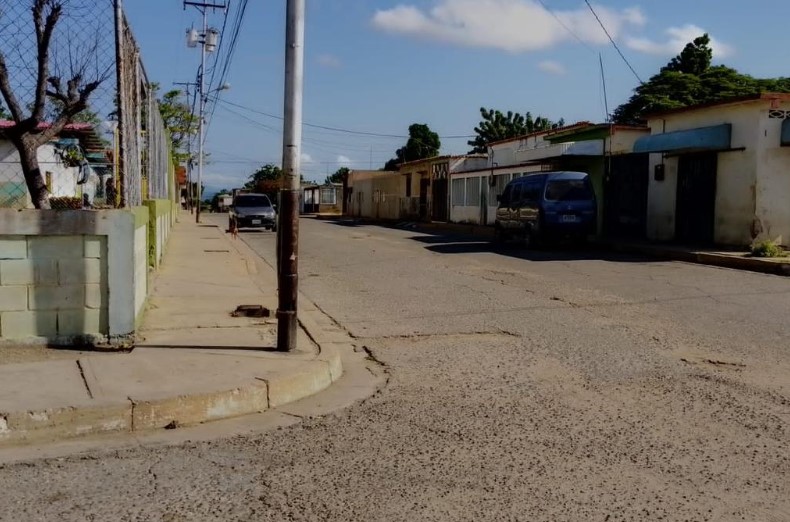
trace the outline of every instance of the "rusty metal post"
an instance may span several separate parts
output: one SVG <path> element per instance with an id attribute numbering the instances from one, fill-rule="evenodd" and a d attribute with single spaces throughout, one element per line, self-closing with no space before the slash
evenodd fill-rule
<path id="1" fill-rule="evenodd" d="M 304 65 L 304 30 L 305 0 L 287 0 L 286 20 L 283 153 L 283 176 L 280 198 L 278 237 L 279 250 L 278 257 L 278 321 L 277 350 L 282 351 L 291 351 L 296 348 L 297 326 L 298 263 L 299 199 L 302 129 L 303 73 Z"/>

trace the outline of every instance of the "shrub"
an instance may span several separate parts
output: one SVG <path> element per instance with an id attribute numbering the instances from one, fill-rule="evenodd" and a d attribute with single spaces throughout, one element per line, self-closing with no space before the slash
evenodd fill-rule
<path id="1" fill-rule="evenodd" d="M 766 240 L 764 241 L 757 242 L 752 245 L 751 253 L 754 257 L 780 257 L 785 255 L 783 248 L 775 243 L 774 241 Z"/>

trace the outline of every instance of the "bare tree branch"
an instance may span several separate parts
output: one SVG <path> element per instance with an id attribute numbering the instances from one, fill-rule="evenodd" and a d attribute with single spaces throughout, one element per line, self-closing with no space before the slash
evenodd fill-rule
<path id="1" fill-rule="evenodd" d="M 15 122 L 18 123 L 23 119 L 23 113 L 18 100 L 11 87 L 10 82 L 9 74 L 5 60 L 5 56 L 0 51 L 0 91 Z"/>
<path id="2" fill-rule="evenodd" d="M 35 137 L 39 143 L 45 143 L 55 138 L 72 119 L 77 114 L 88 108 L 88 100 L 91 95 L 101 84 L 103 80 L 98 80 L 91 82 L 79 89 L 79 80 L 75 78 L 69 81 L 67 99 L 61 112 L 52 124 Z"/>
<path id="3" fill-rule="evenodd" d="M 41 121 L 43 117 L 46 103 L 46 95 L 48 76 L 50 44 L 55 27 L 62 13 L 62 4 L 57 0 L 35 0 L 33 8 L 33 15 L 36 32 L 38 66 L 35 101 L 31 117 L 37 121 Z M 44 11 L 48 6 L 49 10 L 45 16 Z"/>

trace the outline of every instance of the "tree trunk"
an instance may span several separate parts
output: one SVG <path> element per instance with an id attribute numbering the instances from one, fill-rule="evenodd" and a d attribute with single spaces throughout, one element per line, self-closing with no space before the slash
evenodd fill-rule
<path id="1" fill-rule="evenodd" d="M 23 136 L 13 141 L 20 155 L 20 162 L 28 190 L 33 204 L 36 209 L 50 209 L 49 196 L 49 192 L 39 166 L 37 155 L 39 144 L 28 137 Z"/>

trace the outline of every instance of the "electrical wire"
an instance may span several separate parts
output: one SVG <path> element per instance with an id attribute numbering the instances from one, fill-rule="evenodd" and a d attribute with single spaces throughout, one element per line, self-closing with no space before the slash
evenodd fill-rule
<path id="1" fill-rule="evenodd" d="M 222 63 L 222 71 L 219 76 L 217 83 L 213 84 L 214 71 L 212 71 L 212 79 L 209 83 L 209 91 L 210 93 L 213 89 L 216 93 L 213 99 L 207 120 L 204 136 L 204 146 L 208 136 L 208 130 L 215 114 L 217 102 L 220 98 L 219 92 L 221 87 L 225 84 L 235 52 L 237 48 L 238 40 L 245 17 L 248 4 L 248 0 L 241 0 L 232 26 L 230 30 L 230 36 L 226 54 Z M 225 29 L 229 16 L 226 10 L 225 19 L 223 26 L 223 32 L 220 41 L 220 49 L 226 39 L 225 34 Z M 216 64 L 214 69 L 219 68 L 219 64 Z M 219 49 L 217 57 L 217 63 L 219 60 Z M 212 99 L 207 97 L 208 101 Z"/>
<path id="2" fill-rule="evenodd" d="M 640 84 L 644 84 L 641 78 L 630 63 L 614 40 L 611 35 L 594 9 L 589 0 L 584 0 L 589 9 L 592 13 L 602 29 L 615 49 L 631 71 L 639 82 Z"/>
<path id="3" fill-rule="evenodd" d="M 386 138 L 407 139 L 411 136 L 405 135 L 401 135 L 360 131 L 329 126 L 308 123 L 304 121 L 303 126 L 348 134 Z M 254 109 L 250 107 L 227 101 L 218 99 L 219 103 L 232 106 L 278 120 L 284 120 L 284 117 Z M 476 135 L 449 135 L 445 136 L 439 136 L 440 139 L 465 139 L 477 137 Z"/>
<path id="4" fill-rule="evenodd" d="M 538 0 L 539 2 L 549 14 L 551 14 L 562 27 L 572 36 L 580 43 L 593 53 L 597 52 L 574 31 L 553 11 L 547 5 L 544 0 Z"/>

